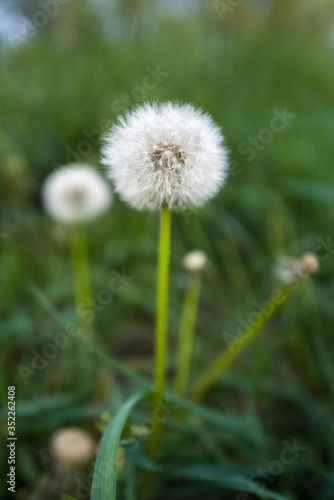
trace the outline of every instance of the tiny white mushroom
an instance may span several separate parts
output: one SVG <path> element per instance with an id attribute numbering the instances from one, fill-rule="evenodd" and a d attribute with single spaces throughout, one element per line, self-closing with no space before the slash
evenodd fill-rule
<path id="1" fill-rule="evenodd" d="M 57 463 L 70 468 L 81 467 L 87 464 L 93 457 L 96 446 L 95 442 L 89 434 L 82 430 L 77 428 L 63 428 L 54 433 L 51 439 L 51 449 Z"/>

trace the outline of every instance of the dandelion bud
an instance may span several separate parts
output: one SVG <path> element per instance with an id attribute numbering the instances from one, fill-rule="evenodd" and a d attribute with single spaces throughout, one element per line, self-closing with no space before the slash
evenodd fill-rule
<path id="1" fill-rule="evenodd" d="M 94 169 L 84 165 L 77 164 L 74 164 L 63 167 L 52 174 L 47 178 L 43 188 L 43 200 L 46 211 L 54 220 L 67 224 L 75 224 L 88 222 L 96 217 L 108 209 L 112 201 L 109 187 L 104 180 Z"/>
<path id="2" fill-rule="evenodd" d="M 51 439 L 51 448 L 54 456 L 57 462 L 60 465 L 70 468 L 84 466 L 89 462 L 93 456 L 95 451 L 95 443 L 89 434 L 77 428 L 63 428 L 54 433 Z"/>
<path id="3" fill-rule="evenodd" d="M 319 269 L 319 262 L 315 254 L 311 252 L 307 252 L 302 256 L 301 261 L 301 267 L 304 273 L 308 275 L 311 274 L 316 273 Z"/>
<path id="4" fill-rule="evenodd" d="M 171 102 L 161 104 L 144 104 L 120 119 L 119 124 L 113 127 L 110 134 L 106 136 L 103 151 L 103 162 L 108 168 L 108 177 L 114 182 L 116 190 L 123 199 L 137 209 L 158 209 L 167 205 L 171 208 L 199 207 L 216 194 L 226 178 L 227 168 L 227 151 L 223 144 L 223 138 L 220 130 L 208 115 L 190 105 L 178 105 Z"/>
<path id="5" fill-rule="evenodd" d="M 206 253 L 200 250 L 195 250 L 186 254 L 183 260 L 183 264 L 186 269 L 189 273 L 200 273 L 204 271 L 208 263 L 208 259 Z"/>

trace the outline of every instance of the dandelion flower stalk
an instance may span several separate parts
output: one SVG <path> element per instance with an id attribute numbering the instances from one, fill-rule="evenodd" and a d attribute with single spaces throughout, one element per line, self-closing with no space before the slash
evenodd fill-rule
<path id="1" fill-rule="evenodd" d="M 163 400 L 166 378 L 167 354 L 168 306 L 169 261 L 170 253 L 170 236 L 171 218 L 170 207 L 166 206 L 161 209 L 160 222 L 160 230 L 158 260 L 157 287 L 156 318 L 155 334 L 154 379 L 154 390 L 153 419 L 156 411 L 160 411 L 156 401 Z M 149 446 L 149 455 L 154 458 L 159 444 L 161 431 L 159 422 L 156 422 L 156 428 L 152 434 Z"/>
<path id="2" fill-rule="evenodd" d="M 260 322 L 256 322 L 257 325 L 250 323 L 243 332 L 241 339 L 233 345 L 233 349 L 224 349 L 217 357 L 204 373 L 200 376 L 191 393 L 192 399 L 197 401 L 203 398 L 205 395 L 226 370 L 245 348 L 248 346 L 286 300 L 289 296 L 291 292 L 291 286 L 283 286 L 279 291 L 280 300 L 271 303 L 272 305 L 269 315 L 265 305 L 259 312 Z"/>
<path id="3" fill-rule="evenodd" d="M 87 250 L 86 224 L 94 219 L 109 208 L 112 200 L 110 190 L 103 178 L 92 168 L 86 165 L 76 164 L 71 164 L 61 168 L 50 175 L 43 186 L 43 200 L 46 211 L 53 219 L 70 227 L 72 260 L 77 320 L 82 330 L 89 334 L 93 334 L 93 324 L 85 322 L 79 316 L 79 309 L 82 305 L 91 306 L 91 294 Z"/>
<path id="4" fill-rule="evenodd" d="M 185 256 L 184 265 L 189 273 L 188 278 L 188 282 L 182 315 L 176 359 L 176 366 L 173 386 L 175 391 L 180 394 L 184 394 L 187 390 L 193 347 L 193 339 L 199 299 L 202 279 L 202 272 L 206 266 L 207 260 L 206 255 L 200 251 L 194 251 L 189 253 Z"/>
<path id="5" fill-rule="evenodd" d="M 89 270 L 87 242 L 87 234 L 86 227 L 82 225 L 75 225 L 70 227 L 71 248 L 72 264 L 74 283 L 74 291 L 75 295 L 76 311 L 79 311 L 83 304 L 89 307 L 92 303 L 92 297 Z M 88 335 L 92 335 L 94 331 L 94 323 L 92 319 L 90 322 L 84 321 L 78 314 L 78 322 L 80 329 Z"/>
<path id="6" fill-rule="evenodd" d="M 276 290 L 274 294 L 275 299 L 266 302 L 260 309 L 257 315 L 260 319 L 251 321 L 242 333 L 233 343 L 233 348 L 223 350 L 216 359 L 202 375 L 195 385 L 192 391 L 192 398 L 195 400 L 201 400 L 224 372 L 239 355 L 253 340 L 266 324 L 275 314 L 280 307 L 286 302 L 292 291 L 297 289 L 301 281 L 307 278 L 319 270 L 319 262 L 315 254 L 311 252 L 307 252 L 299 259 L 285 258 L 280 264 L 277 273 L 283 283 L 280 289 Z"/>
<path id="7" fill-rule="evenodd" d="M 125 201 L 138 210 L 161 210 L 161 221 L 159 251 L 155 353 L 155 399 L 162 398 L 165 386 L 167 349 L 167 298 L 170 230 L 170 211 L 174 209 L 183 210 L 202 206 L 217 193 L 226 178 L 227 168 L 227 153 L 220 130 L 210 116 L 190 105 L 181 105 L 171 102 L 160 104 L 146 104 L 123 116 L 106 137 L 103 149 L 103 162 L 107 167 L 107 175 L 113 181 L 116 191 Z M 159 442 L 160 424 L 156 421 L 156 429 L 150 441 L 150 456 L 154 458 Z"/>
<path id="8" fill-rule="evenodd" d="M 169 207 L 166 206 L 161 209 L 159 246 L 158 265 L 157 290 L 156 317 L 155 346 L 155 395 L 162 400 L 165 386 L 167 354 L 168 302 L 168 287 L 170 244 L 170 232 L 171 220 Z"/>
<path id="9" fill-rule="evenodd" d="M 174 382 L 174 391 L 180 394 L 184 394 L 187 388 L 189 376 L 189 371 L 192 351 L 193 337 L 198 303 L 201 283 L 201 275 L 191 275 L 189 278 L 189 282 L 186 294 L 182 316 L 181 326 L 179 336 L 179 341 L 176 362 L 176 370 Z"/>

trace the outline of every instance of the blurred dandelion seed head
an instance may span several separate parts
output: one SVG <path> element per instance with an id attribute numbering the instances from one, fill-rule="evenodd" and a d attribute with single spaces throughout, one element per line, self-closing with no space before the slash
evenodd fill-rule
<path id="1" fill-rule="evenodd" d="M 111 204 L 112 199 L 109 187 L 102 177 L 92 168 L 88 166 L 77 164 L 73 164 L 63 167 L 50 175 L 45 182 L 43 189 L 43 200 L 46 212 L 55 220 L 66 224 L 71 224 L 88 222 L 107 210 Z"/>
<path id="2" fill-rule="evenodd" d="M 303 279 L 307 277 L 311 274 L 316 273 L 319 269 L 319 262 L 315 254 L 311 252 L 307 252 L 299 259 L 285 256 L 281 256 L 278 261 L 278 264 L 276 269 L 276 273 L 279 279 L 285 283 L 291 283 L 297 279 Z"/>
<path id="3" fill-rule="evenodd" d="M 63 428 L 54 433 L 51 438 L 51 449 L 55 459 L 60 465 L 71 467 L 77 467 L 86 465 L 92 458 L 95 452 L 96 444 L 89 434 L 77 428 Z"/>
<path id="4" fill-rule="evenodd" d="M 218 192 L 226 177 L 227 171 L 227 153 L 220 130 L 208 115 L 190 105 L 180 105 L 169 102 L 162 104 L 144 104 L 120 119 L 119 124 L 114 126 L 111 131 L 105 138 L 105 143 L 102 152 L 108 175 L 115 185 L 116 190 L 124 200 L 137 209 L 158 209 L 167 204 L 170 208 L 200 207 Z"/>

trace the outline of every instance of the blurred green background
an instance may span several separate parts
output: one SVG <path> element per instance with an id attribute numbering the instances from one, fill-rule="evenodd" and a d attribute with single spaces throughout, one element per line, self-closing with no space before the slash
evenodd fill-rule
<path id="1" fill-rule="evenodd" d="M 212 263 L 202 290 L 192 374 L 193 380 L 225 345 L 223 334 L 237 330 L 239 317 L 244 319 L 276 288 L 275 267 L 278 255 L 300 256 L 304 251 L 314 251 L 321 260 L 321 270 L 312 281 L 303 284 L 251 347 L 247 349 L 207 397 L 205 404 L 224 414 L 242 415 L 254 423 L 247 428 L 254 438 L 252 442 L 218 434 L 209 426 L 206 430 L 216 444 L 213 452 L 208 436 L 204 443 L 185 435 L 171 438 L 175 450 L 166 448 L 166 463 L 178 456 L 179 463 L 207 463 L 230 466 L 239 472 L 265 470 L 279 455 L 284 441 L 301 443 L 306 449 L 280 474 L 264 484 L 290 499 L 334 499 L 334 423 L 333 416 L 334 370 L 333 246 L 334 208 L 333 132 L 334 114 L 334 2 L 329 0 L 159 1 L 142 0 L 43 2 L 39 1 L 3 2 L 0 26 L 0 184 L 1 394 L 4 405 L 1 428 L 6 436 L 6 386 L 16 384 L 18 452 L 16 499 L 38 499 L 39 485 L 50 468 L 49 436 L 61 425 L 82 425 L 98 434 L 92 422 L 105 408 L 112 413 L 134 388 L 123 379 L 113 379 L 110 369 L 100 366 L 98 391 L 93 399 L 82 391 L 82 366 L 65 350 L 25 384 L 16 367 L 31 364 L 32 348 L 41 352 L 49 334 L 60 328 L 36 298 L 36 287 L 62 315 L 74 315 L 68 229 L 48 220 L 41 206 L 41 185 L 51 171 L 70 160 L 99 166 L 100 137 L 119 115 L 146 100 L 191 102 L 210 113 L 223 130 L 230 153 L 231 171 L 228 183 L 208 206 L 197 213 L 173 214 L 170 299 L 170 370 L 171 374 L 186 280 L 181 260 L 186 252 L 197 247 L 206 251 Z M 111 353 L 142 374 L 150 375 L 152 366 L 158 214 L 133 211 L 116 197 L 111 211 L 88 227 L 93 296 L 106 287 L 112 270 L 135 277 L 94 318 L 101 338 Z M 201 498 L 245 500 L 213 483 L 165 479 L 158 498 Z M 279 132 L 272 129 L 273 117 L 283 115 Z M 1 466 L 5 478 L 7 453 L 2 447 Z M 120 498 L 127 498 L 122 487 L 127 471 L 120 475 Z M 7 498 L 6 483 L 1 481 L 0 497 Z"/>

